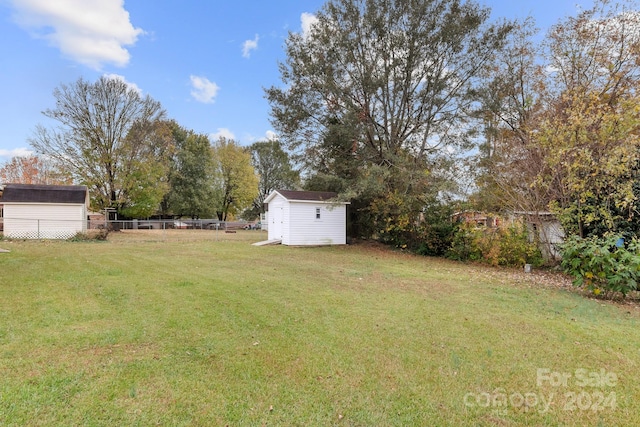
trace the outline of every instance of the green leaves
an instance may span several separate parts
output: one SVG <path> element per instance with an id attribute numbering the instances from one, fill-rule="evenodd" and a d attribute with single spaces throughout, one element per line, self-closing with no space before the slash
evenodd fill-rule
<path id="1" fill-rule="evenodd" d="M 562 266 L 565 272 L 574 278 L 573 282 L 575 286 L 583 287 L 595 295 L 603 293 L 607 297 L 612 297 L 617 294 L 625 296 L 632 291 L 637 291 L 640 278 L 640 242 L 635 238 L 625 245 L 621 243 L 621 236 L 609 233 L 603 237 L 592 237 L 584 239 L 574 236 L 568 239 L 562 246 Z"/>
<path id="2" fill-rule="evenodd" d="M 551 28 L 542 43 L 536 43 L 534 26 L 531 21 L 524 21 L 518 30 L 513 32 L 505 55 L 497 57 L 493 82 L 483 90 L 485 98 L 482 112 L 485 121 L 487 142 L 483 148 L 479 166 L 483 167 L 478 200 L 490 200 L 493 208 L 529 211 L 552 211 L 557 215 L 566 233 L 584 237 L 612 232 L 635 234 L 640 230 L 640 131 L 640 100 L 637 89 L 640 82 L 640 63 L 636 60 L 640 42 L 637 30 L 640 25 L 640 14 L 626 10 L 632 3 L 596 0 L 592 8 L 579 12 L 577 16 L 564 18 Z"/>
<path id="3" fill-rule="evenodd" d="M 521 267 L 525 264 L 541 265 L 543 260 L 540 250 L 529 239 L 526 227 L 523 223 L 513 222 L 495 228 L 479 227 L 472 223 L 464 223 L 459 226 L 455 233 L 451 247 L 447 254 L 448 258 L 465 261 L 477 261 L 496 266 L 514 266 Z"/>
<path id="4" fill-rule="evenodd" d="M 249 152 L 235 141 L 221 137 L 212 148 L 214 163 L 214 176 L 213 186 L 215 190 L 215 205 L 218 217 L 221 221 L 226 221 L 250 206 L 253 201 L 258 194 L 258 178 L 251 163 L 251 156 Z"/>
<path id="5" fill-rule="evenodd" d="M 172 157 L 168 177 L 170 189 L 163 203 L 163 213 L 178 216 L 187 216 L 193 218 L 204 218 L 211 217 L 214 212 L 214 194 L 213 181 L 214 165 L 210 143 L 208 137 L 180 127 L 177 123 L 171 121 L 170 125 L 175 145 L 175 153 Z"/>
<path id="6" fill-rule="evenodd" d="M 616 231 L 618 225 L 630 219 L 630 215 L 637 207 L 638 203 L 634 194 L 635 177 L 640 161 L 640 139 L 637 135 L 640 118 L 636 106 L 640 99 L 631 94 L 618 94 L 619 98 L 613 106 L 608 97 L 601 94 L 578 91 L 564 95 L 565 108 L 562 113 L 547 119 L 543 124 L 543 129 L 537 142 L 549 152 L 546 161 L 548 168 L 556 171 L 556 194 L 565 196 L 556 203 L 555 209 L 567 231 L 585 236 L 593 233 L 600 235 L 607 231 Z"/>

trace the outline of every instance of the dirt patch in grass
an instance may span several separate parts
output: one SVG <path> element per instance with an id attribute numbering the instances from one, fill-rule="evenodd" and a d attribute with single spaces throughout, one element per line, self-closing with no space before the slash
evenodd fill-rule
<path id="1" fill-rule="evenodd" d="M 92 372 L 113 363 L 124 364 L 141 361 L 154 360 L 160 360 L 162 356 L 158 347 L 152 343 L 132 343 L 130 344 L 117 344 L 101 346 L 94 346 L 75 350 L 70 348 L 65 351 L 56 351 L 57 357 L 52 358 L 51 349 L 42 348 L 32 352 L 33 365 L 28 378 L 36 378 L 40 377 L 49 370 L 54 369 L 70 370 L 75 372 L 84 371 Z"/>

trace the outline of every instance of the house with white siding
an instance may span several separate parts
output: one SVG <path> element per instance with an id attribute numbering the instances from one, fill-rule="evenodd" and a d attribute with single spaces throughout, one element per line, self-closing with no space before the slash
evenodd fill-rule
<path id="1" fill-rule="evenodd" d="M 339 245 L 346 244 L 346 207 L 350 202 L 341 202 L 336 200 L 337 193 L 328 192 L 273 190 L 265 200 L 268 222 L 268 240 L 281 240 L 281 244 L 298 246 L 309 245 Z"/>
<path id="2" fill-rule="evenodd" d="M 6 184 L 0 202 L 3 208 L 4 236 L 9 238 L 30 239 L 65 239 L 70 238 L 81 232 L 86 232 L 89 201 L 89 195 L 87 186 L 46 185 Z"/>

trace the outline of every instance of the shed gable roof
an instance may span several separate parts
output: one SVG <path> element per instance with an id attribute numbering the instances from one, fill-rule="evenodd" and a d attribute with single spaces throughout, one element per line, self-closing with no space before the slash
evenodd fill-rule
<path id="1" fill-rule="evenodd" d="M 289 202 L 313 202 L 335 204 L 348 204 L 350 203 L 332 200 L 337 197 L 337 193 L 333 192 L 305 191 L 283 190 L 274 190 L 265 198 L 264 203 L 267 204 L 277 196 L 275 195 L 279 195 Z"/>
<path id="2" fill-rule="evenodd" d="M 326 201 L 337 197 L 337 193 L 333 192 L 304 191 L 284 190 L 277 190 L 280 194 L 288 200 L 320 201 Z"/>
<path id="3" fill-rule="evenodd" d="M 5 203 L 55 203 L 78 204 L 85 204 L 87 199 L 87 186 L 47 185 L 13 184 L 6 184 L 0 202 Z"/>

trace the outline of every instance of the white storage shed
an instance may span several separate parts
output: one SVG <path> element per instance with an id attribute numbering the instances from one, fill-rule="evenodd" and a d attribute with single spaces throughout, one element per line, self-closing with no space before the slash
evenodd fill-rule
<path id="1" fill-rule="evenodd" d="M 280 240 L 283 245 L 337 245 L 346 244 L 346 206 L 350 203 L 336 201 L 337 193 L 328 192 L 274 190 L 265 200 L 268 213 L 268 240 Z"/>
<path id="2" fill-rule="evenodd" d="M 88 187 L 81 186 L 6 184 L 0 202 L 3 206 L 4 226 L 4 236 L 11 238 L 28 239 L 63 239 L 70 238 L 81 232 L 85 232 L 87 228 L 87 214 L 89 203 Z"/>
<path id="3" fill-rule="evenodd" d="M 546 211 L 515 211 L 514 216 L 524 218 L 528 231 L 530 242 L 537 242 L 544 258 L 550 260 L 561 260 L 560 246 L 565 240 L 565 232 L 560 222 L 552 212 Z"/>

